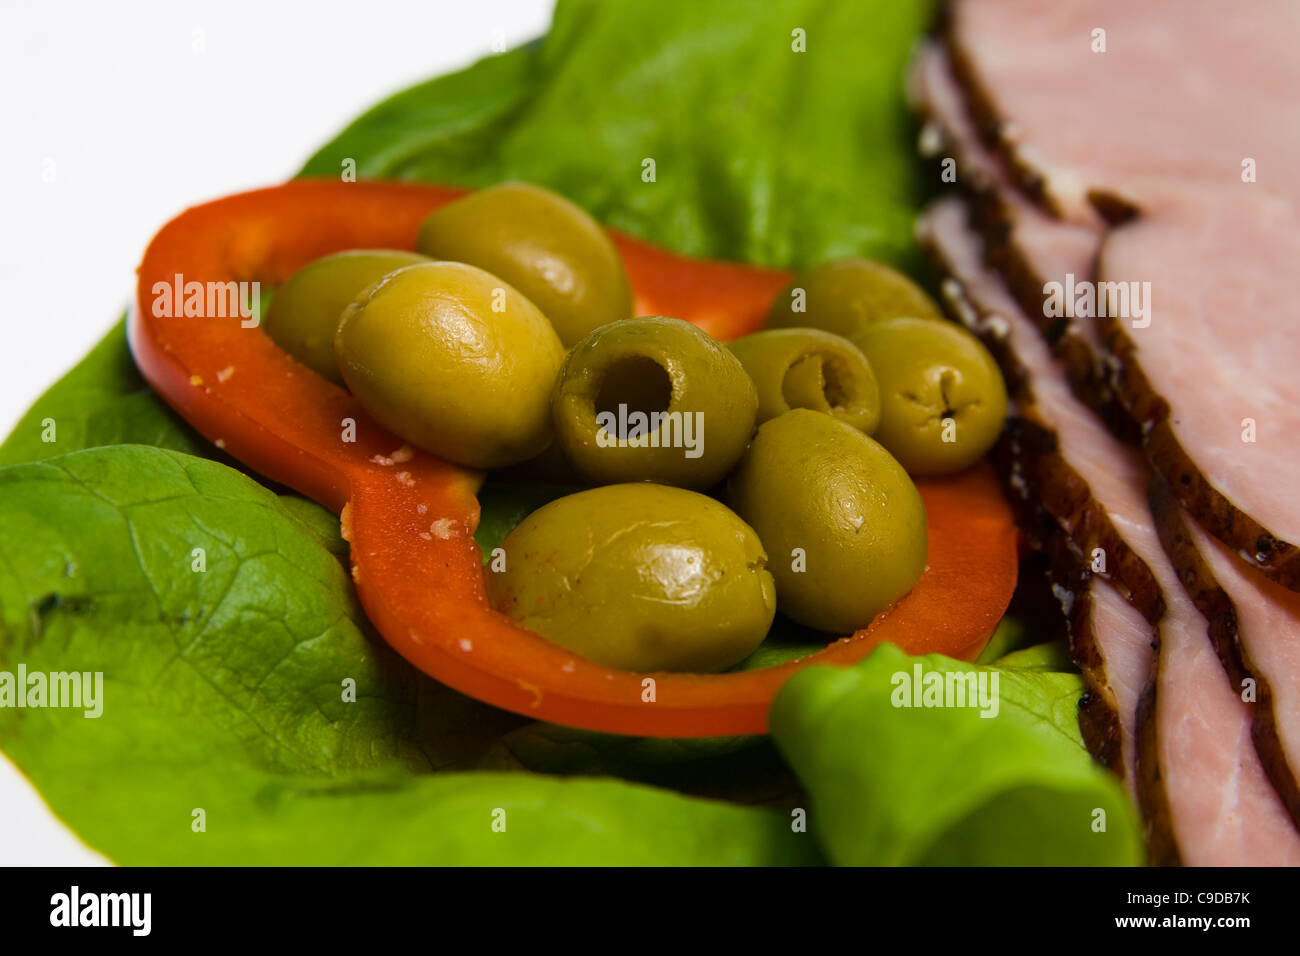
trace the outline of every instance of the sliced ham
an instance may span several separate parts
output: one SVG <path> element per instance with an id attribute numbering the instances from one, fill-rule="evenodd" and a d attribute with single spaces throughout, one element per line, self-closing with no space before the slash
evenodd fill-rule
<path id="1" fill-rule="evenodd" d="M 1300 541 L 1300 502 L 1295 493 L 1295 436 L 1300 433 L 1300 349 L 1295 326 L 1295 268 L 1300 259 L 1300 216 L 1290 201 L 1239 185 L 1230 191 L 1166 192 L 1152 201 L 1143 216 L 1107 234 L 1097 263 L 1100 280 L 1149 283 L 1153 308 L 1147 328 L 1123 319 L 1107 319 L 1112 350 L 1124 371 L 1120 380 L 1126 403 L 1145 427 L 1151 460 L 1206 529 L 1291 587 L 1300 575 L 1300 559 L 1288 542 Z"/>
<path id="2" fill-rule="evenodd" d="M 1123 767 L 1149 822 L 1154 859 L 1200 865 L 1294 864 L 1300 861 L 1300 836 L 1267 776 L 1250 737 L 1251 709 L 1235 692 L 1214 650 L 1207 621 L 1184 591 L 1156 533 L 1145 498 L 1149 475 L 1137 451 L 1114 438 L 1074 395 L 1033 322 L 1022 311 L 996 275 L 983 265 L 978 236 L 967 226 L 965 205 L 955 198 L 938 201 L 923 218 L 918 233 L 949 275 L 943 290 L 964 322 L 990 341 L 1016 382 L 1014 409 L 1054 439 L 1041 444 L 1053 449 L 1060 466 L 1045 469 L 1030 456 L 1021 478 L 1027 496 L 1037 496 L 1085 556 L 1106 551 L 1106 575 L 1116 587 L 1088 589 L 1093 647 L 1074 647 L 1092 693 L 1107 700 L 1118 719 Z M 1138 609 L 1156 610 L 1159 651 L 1152 669 L 1151 626 Z"/>
<path id="3" fill-rule="evenodd" d="M 1291 575 L 1300 561 L 1274 534 L 1300 541 L 1294 485 L 1296 434 L 1300 426 L 1300 385 L 1291 380 L 1291 357 L 1300 353 L 1290 329 L 1275 322 L 1250 322 L 1295 294 L 1287 281 L 1295 268 L 1269 236 L 1300 233 L 1292 203 L 1264 193 L 1240 193 L 1226 201 L 1210 190 L 1157 202 L 1152 188 L 1148 214 L 1108 233 L 1097 264 L 1101 279 L 1148 281 L 1159 305 L 1146 329 L 1112 319 L 1106 321 L 1124 399 L 1144 427 L 1147 456 L 1197 520 L 1186 522 L 1170 517 L 1165 537 L 1181 535 L 1186 545 L 1171 555 L 1209 621 L 1226 671 L 1234 687 L 1249 677 L 1259 684 L 1252 735 L 1269 775 L 1296 823 L 1300 822 L 1300 596 L 1267 580 L 1252 564 L 1270 564 L 1273 574 Z M 1201 529 L 1219 529 L 1219 538 L 1234 542 L 1231 551 Z M 1220 261 L 1232 262 L 1230 274 L 1205 265 Z M 1186 396 L 1172 411 L 1162 396 Z M 1271 514 L 1270 530 L 1252 518 Z M 1239 248 L 1255 249 L 1253 256 L 1240 257 Z M 1204 282 L 1207 270 L 1217 281 Z M 1240 369 L 1253 370 L 1243 381 Z"/>
<path id="4" fill-rule="evenodd" d="M 1062 217 L 1086 222 L 1093 214 L 1089 197 L 1100 192 L 1134 204 L 1142 199 L 1133 182 L 1155 175 L 1184 184 L 1240 182 L 1243 158 L 1255 158 L 1261 179 L 1293 191 L 1290 173 L 1300 165 L 1300 131 L 1295 122 L 1294 92 L 1300 87 L 1300 60 L 1294 55 L 1300 34 L 1300 5 L 1288 0 L 1238 0 L 1228 14 L 1221 0 L 1091 0 L 1085 4 L 1050 0 L 954 0 L 945 34 L 964 86 L 970 89 L 982 127 L 996 132 L 1001 149 L 1028 184 Z M 1095 31 L 1104 30 L 1105 52 L 1096 52 L 1102 38 Z"/>
<path id="5" fill-rule="evenodd" d="M 1258 681 L 1256 712 L 1253 737 L 1268 774 L 1296 824 L 1300 826 L 1300 702 L 1300 596 L 1263 577 L 1192 523 L 1187 524 L 1199 552 L 1204 555 L 1214 580 L 1221 584 L 1235 611 L 1236 633 L 1227 632 L 1226 648 L 1240 656 L 1240 669 Z"/>
<path id="6" fill-rule="evenodd" d="M 908 73 L 908 93 L 912 107 L 928 121 L 921 135 L 921 152 L 933 157 L 945 150 L 955 161 L 956 184 L 994 202 L 1003 225 L 1014 234 L 1014 241 L 1024 256 L 1026 265 L 1038 279 L 1032 300 L 1021 304 L 1032 316 L 1039 314 L 1043 282 L 1063 279 L 1067 273 L 1090 279 L 1104 223 L 1089 207 L 1082 212 L 1083 222 L 1069 222 L 1056 218 L 1025 196 L 1001 159 L 981 139 L 971 115 L 969 102 L 952 71 L 951 55 L 939 41 L 930 41 L 919 48 Z"/>
<path id="7" fill-rule="evenodd" d="M 1300 124 L 1296 123 L 1295 90 L 1300 88 L 1300 3 L 1252 0 L 1228 17 L 1214 0 L 1103 0 L 1088 4 L 995 0 L 956 0 L 944 38 L 977 123 L 967 127 L 995 131 L 1001 156 L 1064 219 L 1087 226 L 1095 221 L 1096 208 L 1140 217 L 1107 237 L 1097 272 L 1098 280 L 1151 282 L 1151 325 L 1143 328 L 1111 322 L 1108 340 L 1120 365 L 1125 408 L 1145 437 L 1150 460 L 1202 526 L 1274 580 L 1300 591 L 1300 502 L 1288 499 L 1290 467 L 1279 447 L 1300 420 L 1300 382 L 1292 372 L 1292 292 L 1287 286 L 1292 264 L 1300 258 L 1300 186 L 1290 172 L 1300 167 Z M 1248 447 L 1240 438 L 1247 418 L 1269 433 Z M 1105 30 L 1105 52 L 1095 52 L 1098 30 Z M 1246 166 L 1254 170 L 1256 182 L 1242 181 Z"/>
<path id="8" fill-rule="evenodd" d="M 1109 582 L 1100 577 L 1090 577 L 1086 591 L 1080 598 L 1086 601 L 1084 619 L 1072 625 L 1073 655 L 1080 660 L 1092 650 L 1103 657 L 1108 710 L 1115 715 L 1120 766 L 1111 765 L 1125 781 L 1131 792 L 1137 797 L 1136 742 L 1136 715 L 1145 679 L 1153 666 L 1154 626 Z M 1088 741 L 1088 729 L 1081 719 L 1090 716 L 1085 707 L 1080 721 Z M 1090 749 L 1098 756 L 1098 742 L 1089 740 Z M 1098 758 L 1107 763 L 1104 753 Z"/>
<path id="9" fill-rule="evenodd" d="M 1084 263 L 1103 237 L 1094 215 L 1082 214 L 1088 225 L 1064 222 L 1045 214 L 1020 194 L 1004 162 L 980 141 L 965 94 L 953 76 L 946 50 L 935 43 L 918 55 L 912 76 L 911 90 L 914 103 L 932 125 L 927 138 L 948 148 L 969 173 L 965 185 L 986 196 L 992 194 L 1006 229 L 999 263 L 1027 309 L 1036 305 L 1042 282 L 1073 270 L 1078 279 L 1090 278 L 1092 266 Z M 1231 609 L 1246 608 L 1229 629 L 1202 600 L 1197 603 L 1210 619 L 1216 647 L 1234 685 L 1248 675 L 1259 682 L 1259 703 L 1255 713 L 1253 737 L 1268 773 L 1293 817 L 1300 823 L 1300 805 L 1295 738 L 1300 735 L 1300 716 L 1286 691 L 1300 686 L 1300 669 L 1296 665 L 1295 599 L 1241 566 L 1193 525 L 1190 534 L 1201 539 L 1199 551 L 1207 556 L 1195 569 L 1205 586 L 1201 590 L 1220 593 Z M 1145 214 L 1160 220 L 1161 200 L 1175 208 L 1195 206 L 1198 198 L 1213 213 L 1216 203 L 1203 198 L 1213 190 L 1201 186 L 1190 203 L 1179 188 L 1170 200 L 1167 186 L 1155 185 L 1135 189 L 1145 200 Z M 1189 458 L 1171 434 L 1174 423 L 1155 422 L 1148 436 L 1148 448 L 1171 463 L 1161 471 L 1168 473 Z M 1127 384 L 1147 387 L 1129 398 L 1135 408 L 1163 411 L 1145 380 L 1130 373 Z M 1071 323 L 1064 339 L 1078 331 L 1087 348 L 1097 355 L 1100 336 L 1086 334 L 1096 323 Z M 1216 511 L 1241 524 L 1243 518 L 1213 499 L 1214 490 L 1202 488 L 1195 493 L 1212 498 L 1203 511 Z M 1262 195 L 1250 200 L 1284 214 L 1289 207 L 1276 197 Z M 1265 267 L 1274 280 L 1285 272 L 1268 263 Z M 1181 469 L 1195 480 L 1200 476 L 1195 468 Z M 1178 565 L 1184 580 L 1194 569 Z M 1225 198 L 1230 202 L 1242 198 L 1236 190 Z M 1121 368 L 1135 369 L 1135 362 Z"/>
<path id="10" fill-rule="evenodd" d="M 1252 736 L 1264 768 L 1296 824 L 1300 826 L 1300 795 L 1295 768 L 1300 768 L 1300 665 L 1300 596 L 1263 577 L 1192 522 L 1166 489 L 1155 497 L 1154 513 L 1161 539 L 1191 597 L 1208 622 L 1211 636 L 1232 686 L 1245 698 L 1255 702 Z"/>
<path id="11" fill-rule="evenodd" d="M 1140 720 L 1139 769 L 1143 809 L 1151 832 L 1150 848 L 1154 862 L 1204 866 L 1300 866 L 1300 836 L 1264 769 L 1251 738 L 1251 712 L 1229 680 L 1212 643 L 1207 626 L 1166 562 L 1156 570 L 1168 597 L 1167 619 L 1159 629 L 1160 640 L 1155 675 L 1144 703 L 1146 719 Z"/>

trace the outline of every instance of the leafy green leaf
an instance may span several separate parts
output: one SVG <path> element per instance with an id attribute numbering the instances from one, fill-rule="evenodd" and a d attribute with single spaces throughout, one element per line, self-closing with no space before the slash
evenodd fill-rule
<path id="1" fill-rule="evenodd" d="M 348 558 L 348 544 L 342 537 L 339 519 L 326 509 L 309 500 L 293 494 L 279 495 L 279 502 L 281 509 L 287 515 L 295 519 L 314 535 L 318 542 L 339 560 L 346 563 Z"/>
<path id="2" fill-rule="evenodd" d="M 739 736 L 681 739 L 628 737 L 534 722 L 504 735 L 481 765 L 488 770 L 514 768 L 560 775 L 613 776 L 664 787 L 683 793 L 750 805 L 763 805 L 788 810 L 802 803 L 802 790 L 767 736 Z"/>
<path id="3" fill-rule="evenodd" d="M 308 161 L 302 175 L 337 177 L 345 160 L 354 159 L 360 176 L 482 186 L 515 177 L 554 188 L 617 228 L 690 254 L 786 266 L 853 254 L 870 255 L 903 265 L 915 264 L 912 223 L 924 190 L 902 89 L 905 60 L 917 35 L 928 25 L 934 6 L 930 2 L 786 0 L 759 4 L 738 0 L 669 0 L 653 4 L 611 4 L 593 0 L 561 0 L 545 41 L 406 91 L 369 111 Z"/>
<path id="4" fill-rule="evenodd" d="M 775 666 L 803 658 L 826 648 L 837 637 L 801 625 L 778 613 L 763 643 L 743 661 L 733 669 L 738 670 L 750 670 Z"/>
<path id="5" fill-rule="evenodd" d="M 501 545 L 508 534 L 529 514 L 553 500 L 582 489 L 568 485 L 496 482 L 490 480 L 481 487 L 477 496 L 481 508 L 480 520 L 475 536 L 486 564 L 491 560 L 492 551 Z"/>
<path id="6" fill-rule="evenodd" d="M 46 391 L 23 416 L 0 448 L 0 466 L 35 461 L 88 448 L 128 444 L 139 444 L 175 450 L 216 460 L 252 474 L 241 464 L 206 440 L 176 413 L 147 385 L 134 363 L 127 344 L 124 321 L 119 321 L 73 369 Z M 279 495 L 284 508 L 315 532 L 326 548 L 343 560 L 348 548 L 340 536 L 337 517 L 315 503 L 290 492 Z M 271 297 L 265 290 L 258 305 L 264 310 Z"/>
<path id="7" fill-rule="evenodd" d="M 523 106 L 534 94 L 540 79 L 540 43 L 536 43 L 482 60 L 465 70 L 433 79 L 399 93 L 363 114 L 310 159 L 300 175 L 336 178 L 354 162 L 361 177 L 471 183 L 464 178 L 476 161 L 481 161 L 490 148 L 489 139 L 504 134 Z M 489 183 L 501 178 L 489 170 L 479 170 L 476 183 Z"/>
<path id="8" fill-rule="evenodd" d="M 36 401 L 0 447 L 0 465 L 39 460 L 84 448 L 125 443 L 147 444 L 195 454 L 207 454 L 216 450 L 159 399 L 143 380 L 127 348 L 124 321 L 119 321 L 85 358 Z"/>
<path id="9" fill-rule="evenodd" d="M 87 719 L 82 708 L 0 708 L 0 742 L 58 813 L 95 846 L 121 863 L 417 862 L 756 863 L 813 861 L 818 851 L 779 814 L 700 801 L 622 783 L 548 780 L 525 774 L 429 773 L 479 765 L 494 743 L 523 720 L 453 693 L 405 664 L 367 633 L 344 571 L 322 542 L 274 494 L 226 466 L 165 450 L 118 445 L 0 469 L 0 663 L 7 671 L 103 673 L 102 716 Z M 492 830 L 496 810 L 505 811 L 506 833 Z M 201 809 L 204 831 L 192 829 Z"/>
<path id="10" fill-rule="evenodd" d="M 1141 840 L 1131 803 L 1116 779 L 1093 762 L 1082 746 L 1075 712 L 1084 687 L 1078 675 L 1042 671 L 977 667 L 937 655 L 914 659 L 886 644 L 857 666 L 845 669 L 808 668 L 793 677 L 779 692 L 770 719 L 774 739 L 811 796 L 810 821 L 834 863 L 857 865 L 976 864 L 1131 865 L 1142 861 Z M 902 692 L 931 675 L 982 674 L 994 706 L 955 706 L 957 699 L 941 698 L 948 706 L 922 706 Z"/>
<path id="11" fill-rule="evenodd" d="M 1020 649 L 999 657 L 992 665 L 999 668 L 1013 668 L 1061 672 L 1078 673 L 1078 668 L 1070 658 L 1068 649 L 1064 642 L 1052 641 Z"/>
<path id="12" fill-rule="evenodd" d="M 1027 639 L 1027 629 L 1022 619 L 1009 615 L 1002 619 L 988 643 L 975 662 L 982 665 L 993 663 L 999 658 L 1022 646 Z"/>

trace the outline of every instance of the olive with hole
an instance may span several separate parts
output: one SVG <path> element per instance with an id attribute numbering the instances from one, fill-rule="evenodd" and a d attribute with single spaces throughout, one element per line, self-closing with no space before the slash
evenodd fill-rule
<path id="1" fill-rule="evenodd" d="M 534 302 L 551 321 L 566 347 L 571 346 L 596 327 L 631 316 L 633 299 L 623 260 L 605 230 L 580 207 L 552 191 L 528 183 L 510 182 L 475 192 L 432 212 L 419 228 L 417 250 L 434 258 L 469 263 L 501 277 Z"/>
<path id="2" fill-rule="evenodd" d="M 738 359 L 725 347 L 691 323 L 668 317 L 640 317 L 609 324 L 591 333 L 569 352 L 553 395 L 552 408 L 558 445 L 580 475 L 595 484 L 646 480 L 699 489 L 708 488 L 721 480 L 738 460 L 753 432 L 758 399 L 755 387 Z"/>
<path id="3" fill-rule="evenodd" d="M 598 664 L 635 671 L 719 672 L 743 660 L 763 641 L 773 620 L 777 600 L 762 544 L 753 530 L 721 503 L 696 492 L 652 483 L 606 485 L 557 499 L 527 516 L 504 540 L 505 571 L 487 571 L 487 592 L 494 608 L 526 627 Z"/>
<path id="4" fill-rule="evenodd" d="M 548 400 L 565 353 L 549 321 L 527 298 L 489 273 L 469 265 L 449 262 L 427 262 L 398 269 L 367 289 L 344 312 L 335 337 L 336 360 L 345 381 L 367 412 L 381 425 L 413 444 L 450 461 L 477 468 L 500 467 L 539 455 L 553 437 Z"/>
<path id="5" fill-rule="evenodd" d="M 754 528 L 767 551 L 782 613 L 804 626 L 844 635 L 867 626 L 885 608 L 906 594 L 925 570 L 928 544 L 925 508 L 919 492 L 901 465 L 874 439 L 831 416 L 798 408 L 763 424 L 728 485 L 727 501 L 740 517 Z"/>
<path id="6" fill-rule="evenodd" d="M 344 384 L 334 357 L 334 338 L 343 310 L 365 289 L 388 273 L 406 266 L 429 261 L 427 257 L 413 252 L 393 250 L 351 250 L 330 255 L 317 259 L 300 269 L 276 291 L 263 321 L 264 329 L 278 345 L 300 362 L 336 384 Z"/>
<path id="7" fill-rule="evenodd" d="M 792 328 L 761 331 L 732 342 L 729 347 L 755 383 L 759 400 L 757 420 L 760 424 L 795 408 L 807 408 L 828 414 L 868 434 L 876 428 L 880 414 L 880 399 L 875 377 L 863 353 L 848 339 L 821 330 Z"/>
<path id="8" fill-rule="evenodd" d="M 913 475 L 944 475 L 958 472 L 980 459 L 998 439 L 1008 411 L 1005 383 L 994 359 L 970 332 L 946 320 L 900 318 L 874 323 L 853 336 L 876 372 L 881 394 L 881 421 L 874 435 Z"/>
<path id="9" fill-rule="evenodd" d="M 813 327 L 848 337 L 869 323 L 901 316 L 938 318 L 943 314 L 938 306 L 916 283 L 900 272 L 882 263 L 860 258 L 850 258 L 825 263 L 801 273 L 774 301 L 766 321 L 770 328 Z"/>

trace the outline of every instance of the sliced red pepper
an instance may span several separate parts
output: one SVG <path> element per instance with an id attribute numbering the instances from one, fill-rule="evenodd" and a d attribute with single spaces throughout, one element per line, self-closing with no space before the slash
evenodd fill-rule
<path id="1" fill-rule="evenodd" d="M 396 184 L 296 181 L 277 187 L 236 195 L 187 210 L 158 232 L 144 255 L 129 326 L 132 351 L 147 380 L 199 431 L 255 470 L 341 513 L 360 601 L 379 632 L 409 662 L 440 681 L 477 699 L 539 719 L 609 732 L 681 737 L 766 732 L 768 705 L 779 686 L 800 666 L 857 661 L 879 643 L 891 641 L 910 653 L 938 652 L 970 660 L 981 651 L 1009 602 L 1016 580 L 1016 531 L 990 469 L 980 466 L 957 478 L 919 483 L 929 516 L 929 567 L 914 589 L 862 631 L 802 660 L 766 669 L 718 675 L 641 674 L 607 668 L 574 655 L 493 611 L 485 598 L 483 566 L 473 535 L 480 515 L 475 494 L 482 476 L 413 450 L 372 422 L 349 393 L 314 374 L 237 316 L 199 318 L 154 314 L 156 283 L 253 281 L 275 286 L 312 259 L 348 248 L 413 248 L 418 225 L 431 210 L 461 195 L 461 190 Z M 637 313 L 682 316 L 725 340 L 757 329 L 771 300 L 790 278 L 786 272 L 684 258 L 626 236 L 615 236 L 635 290 Z M 344 440 L 353 421 L 355 441 Z"/>

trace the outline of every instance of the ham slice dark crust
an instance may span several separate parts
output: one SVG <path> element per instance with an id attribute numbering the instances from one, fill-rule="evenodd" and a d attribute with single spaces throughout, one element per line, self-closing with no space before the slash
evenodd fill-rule
<path id="1" fill-rule="evenodd" d="M 1095 759 L 1122 778 L 1136 797 L 1135 754 L 1132 720 L 1122 723 L 1108 674 L 1108 662 L 1103 649 L 1120 642 L 1116 635 L 1129 635 L 1122 642 L 1136 649 L 1155 639 L 1152 626 L 1107 580 L 1092 573 L 1088 561 L 1071 539 L 1031 493 L 1029 484 L 1022 479 L 1023 448 L 1018 448 L 1008 432 L 995 451 L 998 468 L 1019 523 L 1034 550 L 1048 556 L 1047 576 L 1065 622 L 1070 653 L 1084 676 L 1088 690 L 1079 702 L 1078 723 L 1085 746 Z"/>
<path id="2" fill-rule="evenodd" d="M 1273 219 L 1297 221 L 1295 184 L 1280 176 L 1247 185 L 1240 181 L 1243 156 L 1275 170 L 1300 168 L 1300 139 L 1281 117 L 1292 116 L 1294 90 L 1300 87 L 1300 64 L 1292 51 L 1300 34 L 1300 5 L 1255 0 L 1251 8 L 1266 19 L 1223 15 L 1222 6 L 1203 0 L 1155 0 L 1142 4 L 1111 0 L 1086 5 L 1039 2 L 1010 4 L 996 0 L 960 0 L 949 11 L 944 39 L 976 120 L 971 127 L 989 136 L 1019 181 L 1063 219 L 1086 226 L 1102 210 L 1115 222 L 1141 211 L 1144 221 L 1110 239 L 1099 278 L 1114 279 L 1134 261 L 1113 251 L 1119 243 L 1132 255 L 1134 235 L 1147 244 L 1146 252 L 1171 248 L 1151 233 L 1162 228 L 1180 229 L 1163 186 L 1152 182 L 1152 174 L 1181 185 L 1174 198 L 1190 202 L 1194 213 L 1229 216 L 1257 190 L 1258 201 L 1284 207 Z M 1202 395 L 1151 373 L 1170 371 L 1164 349 L 1148 356 L 1135 338 L 1110 328 L 1109 343 L 1120 367 L 1123 402 L 1142 433 L 1150 461 L 1201 525 L 1275 581 L 1300 591 L 1300 508 L 1269 493 L 1282 489 L 1272 474 L 1252 476 L 1247 468 L 1222 469 L 1219 453 L 1231 439 L 1197 421 L 1217 411 Z M 1264 246 L 1249 244 L 1218 264 L 1224 274 L 1251 265 L 1250 257 L 1281 245 L 1293 260 L 1300 250 L 1295 228 L 1274 230 Z M 1179 334 L 1200 347 L 1213 347 L 1223 320 L 1166 311 L 1165 324 L 1182 323 Z M 1228 340 L 1216 359 L 1242 383 L 1252 383 L 1251 350 Z M 1267 83 L 1212 74 L 1215 64 L 1267 64 Z M 1217 278 L 1187 262 L 1181 281 L 1199 293 L 1213 293 Z M 1087 114 L 1061 107 L 1082 76 L 1088 78 Z M 1108 52 L 1094 52 L 1088 38 L 1100 24 L 1108 30 Z M 1274 332 L 1286 330 L 1276 297 L 1269 307 Z M 1282 413 L 1274 422 L 1289 436 L 1294 419 Z M 1279 407 L 1294 409 L 1300 396 L 1288 393 Z M 1141 134 L 1140 151 L 1123 138 Z"/>

